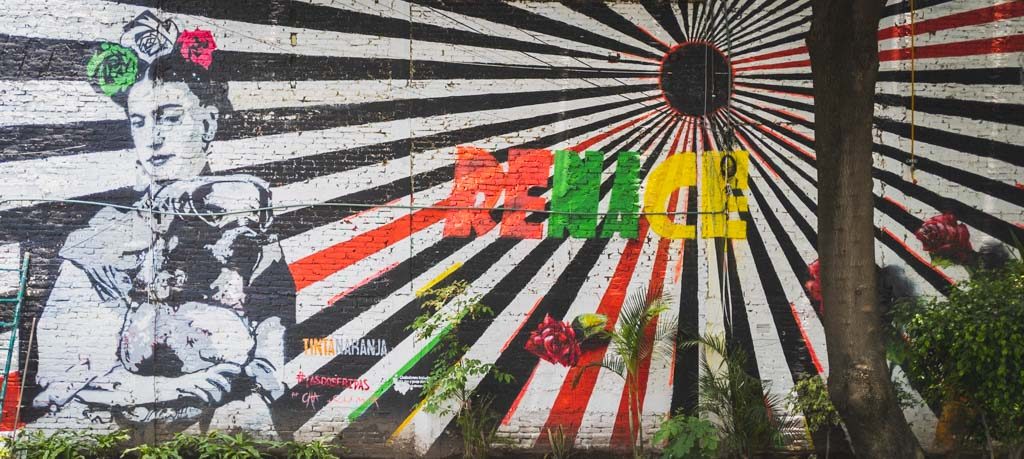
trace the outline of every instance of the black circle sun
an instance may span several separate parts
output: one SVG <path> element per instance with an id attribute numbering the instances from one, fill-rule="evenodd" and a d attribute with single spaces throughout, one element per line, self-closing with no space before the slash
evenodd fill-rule
<path id="1" fill-rule="evenodd" d="M 661 63 L 659 83 L 665 98 L 671 107 L 679 114 L 691 116 L 706 116 L 727 105 L 731 96 L 732 88 L 732 69 L 728 58 L 719 50 L 711 44 L 700 42 L 687 42 L 675 46 L 666 53 Z"/>

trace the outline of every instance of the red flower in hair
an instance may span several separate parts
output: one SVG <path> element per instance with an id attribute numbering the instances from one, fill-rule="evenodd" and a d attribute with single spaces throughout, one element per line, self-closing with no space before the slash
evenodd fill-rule
<path id="1" fill-rule="evenodd" d="M 803 284 L 808 293 L 809 297 L 813 302 L 820 303 L 822 302 L 821 284 L 820 275 L 820 265 L 819 260 L 816 260 L 808 266 L 809 279 Z"/>
<path id="2" fill-rule="evenodd" d="M 914 234 L 922 243 L 924 250 L 934 257 L 941 257 L 962 264 L 970 261 L 974 253 L 968 229 L 964 224 L 959 222 L 953 213 L 944 213 L 925 221 Z"/>
<path id="3" fill-rule="evenodd" d="M 197 28 L 193 31 L 183 31 L 179 36 L 177 41 L 180 47 L 181 56 L 185 59 L 203 67 L 208 70 L 213 60 L 212 55 L 213 51 L 217 49 L 212 33 L 207 30 L 202 30 Z"/>
<path id="4" fill-rule="evenodd" d="M 525 349 L 543 360 L 569 367 L 576 365 L 579 360 L 581 351 L 575 332 L 570 324 L 558 321 L 547 315 L 543 321 L 536 330 L 531 333 L 525 345 Z"/>

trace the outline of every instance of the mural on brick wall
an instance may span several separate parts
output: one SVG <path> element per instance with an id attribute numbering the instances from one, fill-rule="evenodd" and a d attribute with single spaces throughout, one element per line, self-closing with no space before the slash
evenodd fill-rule
<path id="1" fill-rule="evenodd" d="M 681 332 L 720 331 L 755 357 L 751 370 L 776 393 L 787 394 L 799 376 L 828 373 L 816 252 L 816 182 L 810 65 L 803 39 L 811 20 L 808 1 L 612 2 L 198 1 L 0 0 L 0 239 L 3 248 L 34 255 L 29 314 L 38 317 L 35 345 L 22 341 L 25 392 L 23 418 L 30 428 L 130 429 L 140 435 L 236 428 L 301 439 L 341 436 L 348 442 L 412 444 L 423 453 L 447 442 L 453 416 L 424 412 L 418 402 L 432 359 L 408 327 L 420 312 L 418 294 L 462 280 L 496 315 L 470 322 L 459 332 L 471 358 L 497 365 L 516 379 L 510 386 L 488 375 L 468 382 L 503 414 L 500 431 L 521 446 L 546 445 L 546 429 L 559 426 L 581 446 L 622 445 L 629 439 L 625 389 L 618 375 L 585 367 L 604 358 L 606 346 L 584 340 L 580 320 L 614 327 L 625 296 L 646 286 L 670 294 L 669 314 Z M 1024 155 L 1022 139 L 1024 2 L 917 0 L 888 2 L 879 30 L 880 66 L 875 118 L 876 254 L 887 301 L 907 295 L 941 295 L 968 272 L 961 266 L 986 263 L 1024 234 Z M 643 424 L 651 430 L 667 413 L 696 406 L 697 350 L 685 350 L 641 365 Z M 936 414 L 923 405 L 907 411 L 925 442 Z"/>

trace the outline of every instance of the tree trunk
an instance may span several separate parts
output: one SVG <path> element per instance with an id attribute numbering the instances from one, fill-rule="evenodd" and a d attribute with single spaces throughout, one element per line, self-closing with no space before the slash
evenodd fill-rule
<path id="1" fill-rule="evenodd" d="M 881 313 L 877 305 L 872 186 L 872 126 L 874 91 L 878 68 L 877 29 L 884 0 L 812 0 L 812 25 L 807 40 L 812 65 L 815 102 L 815 142 L 818 176 L 818 230 L 825 332 L 830 366 L 829 393 L 848 430 L 857 457 L 874 458 L 906 458 L 924 456 L 898 405 L 885 356 Z"/>

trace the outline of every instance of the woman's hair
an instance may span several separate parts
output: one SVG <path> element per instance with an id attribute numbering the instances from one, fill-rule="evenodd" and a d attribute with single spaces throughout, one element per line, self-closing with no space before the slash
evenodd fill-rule
<path id="1" fill-rule="evenodd" d="M 198 98 L 202 106 L 215 106 L 219 111 L 223 115 L 231 111 L 232 107 L 228 96 L 228 84 L 222 81 L 217 81 L 211 78 L 211 73 L 217 69 L 215 61 L 209 69 L 183 58 L 177 47 L 170 54 L 156 58 L 148 67 L 143 78 L 149 78 L 155 83 L 173 83 L 178 82 L 185 83 Z"/>

